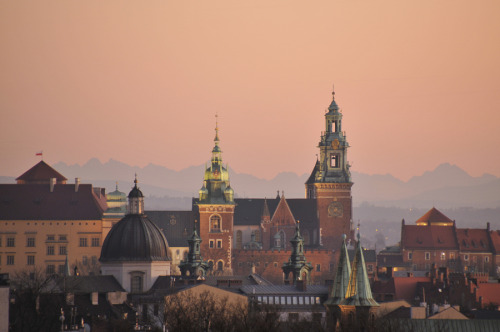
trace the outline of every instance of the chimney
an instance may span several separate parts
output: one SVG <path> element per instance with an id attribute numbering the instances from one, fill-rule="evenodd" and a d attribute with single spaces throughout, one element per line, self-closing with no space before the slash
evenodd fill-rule
<path id="1" fill-rule="evenodd" d="M 79 178 L 75 178 L 75 192 L 78 192 L 79 187 L 80 183 L 80 179 Z"/>
<path id="2" fill-rule="evenodd" d="M 56 178 L 50 178 L 49 181 L 50 188 L 50 192 L 53 192 L 54 191 L 54 187 L 56 183 Z"/>

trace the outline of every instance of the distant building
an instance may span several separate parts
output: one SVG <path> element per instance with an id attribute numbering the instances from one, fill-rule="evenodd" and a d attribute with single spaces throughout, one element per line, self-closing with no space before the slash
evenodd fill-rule
<path id="1" fill-rule="evenodd" d="M 17 178 L 17 184 L 0 184 L 0 272 L 9 273 L 11 280 L 16 271 L 27 269 L 42 269 L 49 274 L 64 273 L 66 256 L 73 268 L 77 266 L 80 274 L 99 273 L 98 259 L 104 237 L 111 227 L 111 223 L 104 219 L 104 214 L 107 208 L 105 190 L 101 188 L 95 188 L 90 184 L 81 184 L 77 177 L 74 184 L 67 184 L 67 179 L 43 161 L 41 161 Z"/>
<path id="2" fill-rule="evenodd" d="M 399 246 L 389 248 L 380 252 L 377 259 L 379 266 L 379 272 L 391 277 L 395 271 L 430 271 L 432 266 L 447 267 L 453 272 L 459 272 L 486 273 L 492 276 L 497 276 L 499 263 L 498 255 L 500 247 L 500 238 L 498 231 L 491 231 L 489 223 L 482 229 L 457 228 L 455 222 L 434 207 L 416 221 L 416 225 L 408 225 L 403 219 L 401 229 L 401 242 Z"/>

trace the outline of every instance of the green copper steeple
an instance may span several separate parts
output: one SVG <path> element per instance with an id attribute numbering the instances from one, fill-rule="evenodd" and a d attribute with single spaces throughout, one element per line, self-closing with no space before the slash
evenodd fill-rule
<path id="1" fill-rule="evenodd" d="M 296 227 L 294 237 L 290 241 L 292 245 L 292 251 L 288 262 L 284 263 L 282 269 L 285 275 L 285 280 L 289 280 L 289 274 L 292 273 L 293 281 L 294 284 L 298 280 L 304 280 L 304 277 L 306 282 L 310 282 L 310 272 L 312 269 L 312 265 L 306 261 L 304 250 L 304 244 L 303 238 L 300 233 L 299 222 L 297 220 Z"/>
<path id="2" fill-rule="evenodd" d="M 331 292 L 330 297 L 325 303 L 325 305 L 338 305 L 341 301 L 345 299 L 348 287 L 350 277 L 351 273 L 351 269 L 349 257 L 346 244 L 346 235 L 344 234 L 342 235 L 343 240 L 338 264 L 333 287 Z"/>
<path id="3" fill-rule="evenodd" d="M 346 294 L 345 299 L 341 301 L 340 305 L 369 306 L 380 306 L 374 299 L 372 293 L 366 269 L 363 252 L 363 248 L 361 247 L 359 230 L 358 230 L 356 247 L 354 260 L 352 264 L 352 270 Z"/>
<path id="4" fill-rule="evenodd" d="M 206 204 L 234 204 L 234 192 L 230 185 L 229 176 L 227 165 L 224 168 L 222 161 L 222 152 L 219 145 L 220 140 L 219 135 L 218 122 L 216 121 L 214 144 L 214 148 L 212 150 L 212 156 L 210 166 L 206 167 L 204 176 L 203 185 L 199 192 L 199 203 Z"/>
<path id="5" fill-rule="evenodd" d="M 189 251 L 186 260 L 180 261 L 179 268 L 183 277 L 204 277 L 206 274 L 206 272 L 209 268 L 209 264 L 202 259 L 200 245 L 202 240 L 197 233 L 195 226 L 192 236 L 187 240 L 189 245 Z"/>

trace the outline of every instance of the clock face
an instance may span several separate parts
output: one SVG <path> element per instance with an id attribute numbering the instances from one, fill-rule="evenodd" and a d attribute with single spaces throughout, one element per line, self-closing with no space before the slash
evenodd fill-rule
<path id="1" fill-rule="evenodd" d="M 341 217 L 343 214 L 343 207 L 342 203 L 338 202 L 332 202 L 328 207 L 328 215 L 331 217 Z"/>

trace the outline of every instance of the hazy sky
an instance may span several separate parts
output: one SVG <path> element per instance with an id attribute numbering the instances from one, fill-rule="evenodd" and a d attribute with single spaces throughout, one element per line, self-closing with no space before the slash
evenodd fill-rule
<path id="1" fill-rule="evenodd" d="M 500 176 L 500 4 L 498 0 L 464 1 L 460 0 L 376 1 L 343 0 L 293 1 L 289 0 L 135 1 L 2 1 L 0 5 L 0 175 L 18 176 L 38 161 L 34 154 L 42 149 L 47 163 L 65 162 L 83 164 L 94 156 L 104 162 L 112 158 L 133 165 L 159 164 L 177 170 L 209 161 L 214 135 L 215 113 L 219 114 L 220 137 L 224 161 L 237 171 L 269 179 L 282 171 L 309 173 L 314 166 L 320 134 L 324 127 L 324 112 L 331 100 L 331 84 L 335 83 L 336 99 L 344 114 L 343 128 L 351 145 L 348 155 L 353 171 L 368 173 L 390 173 L 402 179 L 421 174 L 444 162 L 454 163 L 476 177 L 488 172 Z"/>

